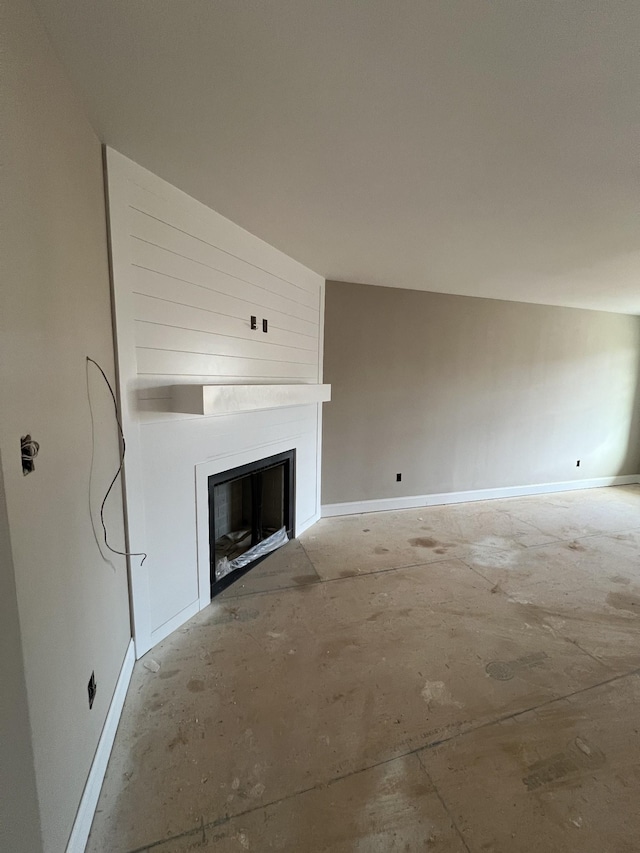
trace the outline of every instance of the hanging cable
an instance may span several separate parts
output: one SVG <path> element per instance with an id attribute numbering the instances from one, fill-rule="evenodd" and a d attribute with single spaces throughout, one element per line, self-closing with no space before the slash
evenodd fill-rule
<path id="1" fill-rule="evenodd" d="M 112 547 L 108 541 L 107 530 L 104 518 L 104 511 L 107 500 L 117 480 L 123 469 L 126 448 L 126 444 L 122 426 L 119 415 L 117 401 L 112 387 L 103 369 L 100 364 L 90 357 L 86 356 L 87 362 L 92 364 L 98 369 L 104 380 L 109 390 L 114 406 L 115 418 L 119 433 L 119 439 L 120 455 L 118 468 L 110 484 L 102 501 L 100 509 L 100 519 L 103 531 L 105 545 L 111 552 L 120 555 L 129 557 L 138 556 L 142 557 L 140 565 L 143 564 L 147 556 L 146 552 L 127 552 L 118 550 Z"/>

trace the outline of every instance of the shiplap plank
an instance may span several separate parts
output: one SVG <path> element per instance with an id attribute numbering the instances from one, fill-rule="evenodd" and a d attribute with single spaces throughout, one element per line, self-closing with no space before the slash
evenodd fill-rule
<path id="1" fill-rule="evenodd" d="M 138 374 L 157 374 L 165 376 L 192 376 L 199 375 L 244 378 L 286 379 L 293 381 L 315 381 L 317 370 L 314 364 L 298 364 L 260 359 L 240 358 L 208 354 L 151 349 L 136 347 Z"/>
<path id="2" fill-rule="evenodd" d="M 259 359 L 297 364 L 306 364 L 317 368 L 317 354 L 312 351 L 275 345 L 268 342 L 267 337 L 262 331 L 257 331 L 255 335 L 261 335 L 263 339 L 249 340 L 225 336 L 207 332 L 141 321 L 136 321 L 135 330 L 136 345 L 143 348 L 160 349 L 243 358 Z"/>
<path id="3" fill-rule="evenodd" d="M 218 246 L 240 258 L 281 278 L 315 295 L 323 280 L 321 276 L 248 232 L 244 229 L 169 185 L 160 188 L 155 181 L 153 186 L 144 187 L 136 179 L 131 182 L 129 189 L 129 201 L 131 206 L 182 229 L 207 242 Z"/>
<path id="4" fill-rule="evenodd" d="M 140 374 L 136 376 L 135 383 L 129 390 L 137 399 L 158 398 L 169 398 L 172 394 L 172 387 L 176 384 L 239 384 L 254 384 L 258 385 L 269 384 L 282 384 L 279 378 L 267 377 L 252 377 L 245 380 L 243 377 L 223 376 L 207 374 L 197 375 L 193 374 L 176 378 L 176 375 L 148 374 Z"/>
<path id="5" fill-rule="evenodd" d="M 172 400 L 159 400 L 157 408 L 153 401 L 141 401 L 138 410 L 139 423 L 147 428 L 169 422 L 198 421 L 206 419 L 208 424 L 214 423 L 223 416 L 217 415 L 196 415 L 173 412 L 171 408 Z M 304 441 L 307 437 L 314 437 L 315 433 L 310 436 L 309 426 L 302 424 L 298 428 L 292 427 L 291 438 Z M 229 441 L 225 435 L 225 440 L 228 440 L 230 445 L 238 442 L 238 436 L 232 436 Z M 272 440 L 268 440 L 263 444 L 270 444 Z M 296 444 L 294 439 L 292 447 Z"/>
<path id="6" fill-rule="evenodd" d="M 215 270 L 169 251 L 165 248 L 131 237 L 131 256 L 134 267 L 161 273 L 172 278 L 176 293 L 180 293 L 180 281 L 208 289 L 221 297 L 226 296 L 236 300 L 235 314 L 242 310 L 244 316 L 261 311 L 274 311 L 310 324 L 316 330 L 319 322 L 318 310 L 289 301 L 275 294 L 270 294 L 245 281 L 233 277 L 222 271 Z"/>
<path id="7" fill-rule="evenodd" d="M 316 294 L 297 288 L 290 283 L 259 268 L 248 262 L 144 213 L 132 208 L 130 218 L 131 236 L 161 246 L 183 257 L 228 274 L 246 282 L 267 295 L 277 295 L 282 299 L 297 305 L 302 305 L 317 311 L 317 299 Z"/>
<path id="8" fill-rule="evenodd" d="M 251 341 L 258 339 L 263 343 L 306 350 L 314 353 L 317 361 L 318 353 L 318 342 L 316 338 L 279 328 L 270 320 L 268 334 L 262 339 L 257 336 L 263 336 L 262 330 L 251 330 L 248 316 L 239 318 L 200 308 L 182 304 L 164 299 L 136 293 L 133 299 L 135 319 L 139 320 L 218 334 Z"/>

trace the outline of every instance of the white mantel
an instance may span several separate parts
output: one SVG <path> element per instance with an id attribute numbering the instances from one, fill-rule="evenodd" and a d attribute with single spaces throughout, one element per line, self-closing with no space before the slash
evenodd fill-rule
<path id="1" fill-rule="evenodd" d="M 190 384 L 188 385 L 173 385 L 172 390 L 172 406 L 173 412 L 204 415 L 218 415 L 319 403 L 331 401 L 331 386 L 327 384 L 288 384 L 284 385 L 266 384 Z"/>

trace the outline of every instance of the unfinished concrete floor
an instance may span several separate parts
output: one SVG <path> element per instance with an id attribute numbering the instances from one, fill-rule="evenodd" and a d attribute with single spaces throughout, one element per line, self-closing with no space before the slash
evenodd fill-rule
<path id="1" fill-rule="evenodd" d="M 430 853 L 638 853 L 640 844 L 640 487 L 632 486 L 324 520 L 255 569 L 137 664 L 88 844 L 89 853 L 269 851 L 359 853 L 424 850 Z M 156 673 L 144 667 L 150 656 L 161 665 Z"/>

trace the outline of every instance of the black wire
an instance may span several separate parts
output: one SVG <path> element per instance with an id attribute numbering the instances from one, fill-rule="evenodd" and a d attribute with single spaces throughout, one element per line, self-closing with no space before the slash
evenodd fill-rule
<path id="1" fill-rule="evenodd" d="M 104 511 L 107 500 L 117 480 L 123 469 L 126 448 L 126 444 L 122 426 L 119 418 L 118 407 L 114 391 L 105 373 L 100 364 L 90 357 L 86 355 L 86 360 L 94 365 L 100 372 L 110 392 L 114 407 L 115 415 L 115 419 L 118 427 L 120 442 L 120 458 L 118 468 L 112 480 L 102 501 L 100 509 L 100 519 L 104 535 L 104 541 L 107 548 L 112 552 L 116 554 L 129 557 L 134 556 L 142 556 L 141 565 L 143 564 L 147 556 L 146 552 L 125 552 L 112 548 L 108 541 L 106 525 L 104 519 Z"/>

